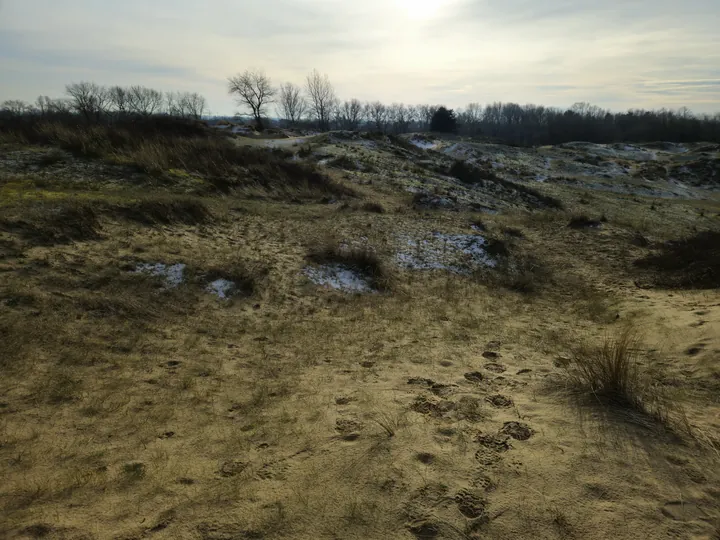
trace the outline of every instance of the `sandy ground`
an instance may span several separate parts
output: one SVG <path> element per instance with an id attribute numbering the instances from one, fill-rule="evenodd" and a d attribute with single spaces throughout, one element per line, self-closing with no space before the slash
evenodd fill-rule
<path id="1" fill-rule="evenodd" d="M 385 209 L 384 213 L 365 212 L 357 201 L 296 203 L 232 196 L 205 200 L 219 219 L 205 224 L 140 226 L 103 215 L 99 238 L 38 246 L 5 229 L 0 235 L 0 335 L 5 340 L 0 387 L 0 536 L 7 538 L 137 538 L 219 540 L 254 538 L 549 538 L 717 538 L 720 525 L 720 400 L 720 293 L 716 290 L 666 290 L 643 287 L 632 261 L 649 253 L 658 241 L 717 226 L 718 202 L 709 194 L 702 210 L 685 200 L 660 200 L 552 184 L 542 188 L 565 202 L 566 211 L 528 210 L 524 200 L 489 200 L 504 211 L 485 215 L 465 208 L 416 209 L 406 188 L 410 184 L 465 193 L 469 188 L 450 182 L 421 164 L 437 151 L 332 138 L 314 143 L 315 160 L 328 160 L 324 170 Z M 643 361 L 678 408 L 677 429 L 595 407 L 579 407 L 562 389 L 563 361 L 578 342 L 598 343 L 629 325 L 639 330 L 643 340 Z M 532 273 L 538 289 L 533 294 L 509 290 L 491 276 L 503 269 L 479 264 L 470 272 L 402 268 L 396 258 L 409 234 L 420 243 L 438 233 L 506 239 L 514 256 L 536 257 L 548 274 Z M 323 242 L 371 247 L 392 271 L 391 289 L 351 293 L 312 283 L 308 247 Z M 248 268 L 256 280 L 253 292 L 224 300 L 211 292 L 219 277 L 211 269 Z M 137 270 L 140 264 L 186 265 L 178 285 Z M 608 218 L 599 229 L 568 229 L 569 216 L 581 211 Z M 332 165 L 338 156 L 349 156 L 361 164 L 350 169 Z M 291 148 L 299 141 L 285 138 L 277 143 Z M 650 244 L 633 243 L 640 232 Z M 14 175 L 13 194 L 22 188 Z"/>

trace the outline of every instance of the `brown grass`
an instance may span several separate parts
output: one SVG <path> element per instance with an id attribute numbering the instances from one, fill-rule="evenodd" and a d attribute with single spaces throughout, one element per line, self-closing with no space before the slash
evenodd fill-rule
<path id="1" fill-rule="evenodd" d="M 317 264 L 339 264 L 355 270 L 368 278 L 372 286 L 378 290 L 387 291 L 392 288 L 393 274 L 388 267 L 380 258 L 376 252 L 367 247 L 347 246 L 341 245 L 333 240 L 327 240 L 310 247 L 307 256 L 308 260 Z"/>
<path id="2" fill-rule="evenodd" d="M 644 365 L 642 341 L 636 329 L 631 326 L 626 326 L 616 335 L 607 335 L 599 346 L 585 344 L 575 347 L 568 362 L 564 364 L 566 389 L 583 403 L 598 405 L 652 420 L 666 426 L 671 427 L 673 422 L 673 416 L 677 408 L 660 384 L 657 369 L 653 373 Z"/>
<path id="3" fill-rule="evenodd" d="M 6 132 L 5 137 L 14 136 L 17 143 L 29 143 L 56 146 L 79 157 L 108 160 L 117 163 L 136 166 L 140 171 L 156 177 L 163 177 L 173 168 L 201 175 L 214 189 L 225 193 L 243 187 L 258 187 L 281 194 L 332 194 L 338 196 L 353 196 L 354 190 L 333 180 L 314 166 L 289 160 L 291 154 L 279 150 L 269 151 L 237 145 L 229 138 L 197 128 L 181 129 L 186 124 L 163 126 L 130 123 L 117 126 L 92 125 L 88 126 L 63 123 L 41 122 L 23 126 L 22 130 Z"/>
<path id="4" fill-rule="evenodd" d="M 711 289 L 720 287 L 720 232 L 714 231 L 704 231 L 683 239 L 667 242 L 655 253 L 635 261 L 635 267 L 653 272 L 652 279 L 655 285 L 661 287 L 687 289 Z"/>

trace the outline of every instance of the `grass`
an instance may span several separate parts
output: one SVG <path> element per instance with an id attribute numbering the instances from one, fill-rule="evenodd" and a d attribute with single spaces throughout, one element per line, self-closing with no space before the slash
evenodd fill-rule
<path id="1" fill-rule="evenodd" d="M 485 188 L 499 188 L 517 194 L 522 197 L 527 199 L 540 208 L 563 209 L 564 205 L 558 198 L 547 195 L 529 186 L 504 179 L 496 175 L 489 163 L 471 164 L 465 161 L 455 161 L 447 173 L 457 178 L 462 182 L 466 184 L 475 185 Z"/>
<path id="2" fill-rule="evenodd" d="M 280 194 L 332 194 L 338 196 L 351 196 L 355 194 L 351 188 L 336 182 L 313 165 L 289 161 L 290 155 L 280 150 L 270 151 L 237 145 L 230 139 L 191 124 L 181 122 L 167 126 L 158 118 L 147 123 L 133 123 L 116 126 L 94 125 L 75 125 L 57 122 L 38 122 L 20 126 L 5 132 L 5 138 L 13 137 L 17 144 L 27 143 L 54 146 L 81 158 L 100 159 L 123 165 L 132 165 L 142 172 L 155 177 L 165 177 L 174 169 L 202 175 L 213 189 L 225 193 L 245 187 L 257 187 Z M 53 153 L 47 158 L 56 161 L 59 154 Z"/>
<path id="3" fill-rule="evenodd" d="M 387 266 L 381 260 L 377 253 L 366 247 L 350 247 L 341 245 L 332 240 L 327 240 L 311 247 L 308 252 L 307 259 L 315 264 L 339 264 L 351 268 L 364 275 L 369 279 L 371 285 L 378 290 L 385 291 L 392 289 L 393 275 Z"/>
<path id="4" fill-rule="evenodd" d="M 616 236 L 616 216 L 633 209 L 605 194 L 586 208 L 590 217 L 611 210 L 610 241 L 593 244 L 567 228 L 569 213 L 506 210 L 493 216 L 461 211 L 415 212 L 401 208 L 408 194 L 379 178 L 357 188 L 363 195 L 341 212 L 332 204 L 290 204 L 259 188 L 195 191 L 178 176 L 149 178 L 129 189 L 98 178 L 76 187 L 61 169 L 87 165 L 86 158 L 68 157 L 68 162 L 38 174 L 36 181 L 66 197 L 40 203 L 20 197 L 3 206 L 0 242 L 0 537 L 47 536 L 113 538 L 389 538 L 433 534 L 437 537 L 547 538 L 596 530 L 598 536 L 697 534 L 703 523 L 664 520 L 636 508 L 658 509 L 662 493 L 700 489 L 678 464 L 669 475 L 664 457 L 670 450 L 704 473 L 707 487 L 718 482 L 716 467 L 704 466 L 702 449 L 631 426 L 622 441 L 629 451 L 617 452 L 570 417 L 555 397 L 538 391 L 561 344 L 578 334 L 597 336 L 616 325 L 616 311 L 649 327 L 648 348 L 667 338 L 680 352 L 713 335 L 715 290 L 647 293 L 663 310 L 650 309 L 648 300 L 625 294 L 634 274 L 627 269 L 639 250 L 624 231 Z M 714 342 L 696 356 L 637 353 L 646 414 L 605 396 L 603 409 L 620 410 L 655 426 L 655 393 L 671 384 L 678 386 L 693 422 L 710 434 L 717 410 L 715 394 L 692 392 L 694 382 L 712 382 Z M 470 233 L 469 223 L 481 216 L 498 268 L 486 270 L 506 284 L 441 271 L 395 271 L 395 253 L 405 234 L 423 239 L 437 230 Z M 301 270 L 308 262 L 345 264 L 390 285 L 391 294 L 329 294 L 305 285 Z M 601 472 L 613 489 L 615 505 L 629 503 L 631 522 L 602 517 L 609 501 L 590 498 L 583 487 Z M 187 264 L 185 282 L 176 288 L 132 270 L 140 263 Z M 521 419 L 535 435 L 500 452 L 484 445 L 510 420 Z M 605 387 L 581 381 L 571 392 L 594 416 Z M 53 232 L 66 225 L 52 216 L 80 208 L 93 212 L 88 232 L 69 214 L 67 238 L 55 244 Z M 242 294 L 223 303 L 204 290 L 209 280 L 221 277 L 237 283 Z M 602 342 L 577 349 L 585 360 L 605 356 Z M 650 360 L 669 363 L 671 372 L 657 384 Z M 497 409 L 483 398 L 500 393 L 517 408 Z M 395 162 L 378 152 L 378 169 L 400 174 Z M 528 495 L 528 524 L 518 516 L 518 493 Z M 43 229 L 40 242 L 25 233 L 19 222 Z M 382 201 L 383 216 L 360 206 L 367 201 Z M 339 437 L 338 425 L 353 425 L 353 438 Z M 670 227 L 679 222 L 670 211 L 661 215 Z M 556 188 L 559 195 L 575 201 L 578 193 Z M 702 223 L 696 212 L 686 214 L 689 225 Z M 523 231 L 522 239 L 505 234 L 514 227 Z M 484 351 L 497 351 L 492 368 Z M 284 154 L 271 154 L 266 160 L 285 160 Z M 637 490 L 642 481 L 659 488 Z M 427 384 L 407 384 L 411 377 Z"/>
<path id="5" fill-rule="evenodd" d="M 587 404 L 594 404 L 650 420 L 671 428 L 676 407 L 659 383 L 658 372 L 652 373 L 643 363 L 643 351 L 642 342 L 637 330 L 631 326 L 627 326 L 615 335 L 607 335 L 600 345 L 585 345 L 577 346 L 564 366 L 564 381 L 567 391 Z"/>
<path id="6" fill-rule="evenodd" d="M 686 289 L 712 289 L 720 287 L 720 232 L 714 231 L 704 231 L 680 240 L 670 241 L 664 244 L 654 253 L 635 261 L 635 267 L 652 272 L 651 278 L 654 284 L 659 287 Z"/>

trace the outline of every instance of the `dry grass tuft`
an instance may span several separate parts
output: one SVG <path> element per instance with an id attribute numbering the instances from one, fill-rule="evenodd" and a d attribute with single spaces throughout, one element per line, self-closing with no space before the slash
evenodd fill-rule
<path id="1" fill-rule="evenodd" d="M 385 213 L 385 209 L 380 203 L 372 202 L 365 202 L 361 207 L 361 209 L 367 212 L 381 214 Z"/>
<path id="2" fill-rule="evenodd" d="M 351 268 L 364 275 L 369 279 L 371 285 L 378 290 L 385 291 L 392 289 L 393 275 L 386 264 L 382 262 L 377 253 L 366 247 L 354 247 L 339 245 L 333 241 L 329 240 L 310 248 L 307 259 L 317 264 L 339 264 Z"/>
<path id="3" fill-rule="evenodd" d="M 569 360 L 562 366 L 565 370 L 563 379 L 566 390 L 580 402 L 599 405 L 623 413 L 629 413 L 629 417 L 644 423 L 648 420 L 671 428 L 674 424 L 673 414 L 680 411 L 660 385 L 657 373 L 652 372 L 642 364 L 642 341 L 636 329 L 628 325 L 617 336 L 606 336 L 600 345 L 590 345 L 584 344 L 576 347 Z"/>
<path id="4" fill-rule="evenodd" d="M 125 219 L 147 225 L 182 223 L 191 225 L 195 224 L 206 223 L 212 220 L 212 214 L 206 204 L 201 199 L 190 197 L 166 197 L 162 198 L 148 198 L 128 203 L 109 205 L 109 212 Z"/>
<path id="5" fill-rule="evenodd" d="M 65 203 L 61 205 L 40 205 L 15 218 L 0 218 L 0 230 L 19 235 L 27 241 L 37 245 L 52 245 L 66 243 L 81 240 L 95 239 L 99 237 L 100 224 L 97 211 L 87 204 Z"/>

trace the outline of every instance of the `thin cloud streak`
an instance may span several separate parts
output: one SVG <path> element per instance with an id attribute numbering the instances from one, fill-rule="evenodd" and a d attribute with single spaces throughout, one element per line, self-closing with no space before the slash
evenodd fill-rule
<path id="1" fill-rule="evenodd" d="M 572 0 L 367 0 L 357 3 L 322 0 L 207 1 L 171 0 L 112 2 L 108 0 L 6 0 L 0 7 L 0 69 L 4 74 L 0 89 L 0 100 L 19 97 L 30 101 L 39 94 L 61 95 L 64 83 L 81 78 L 109 84 L 145 84 L 163 89 L 194 89 L 206 94 L 215 113 L 233 113 L 233 102 L 225 93 L 224 78 L 249 67 L 263 68 L 277 83 L 288 80 L 300 83 L 313 67 L 329 74 L 341 98 L 379 99 L 386 101 L 445 103 L 456 108 L 470 101 L 489 102 L 498 100 L 566 106 L 580 100 L 614 108 L 651 108 L 687 106 L 699 112 L 720 111 L 720 72 L 720 37 L 715 29 L 720 19 L 720 5 L 714 0 L 690 0 L 682 5 L 666 0 Z"/>

